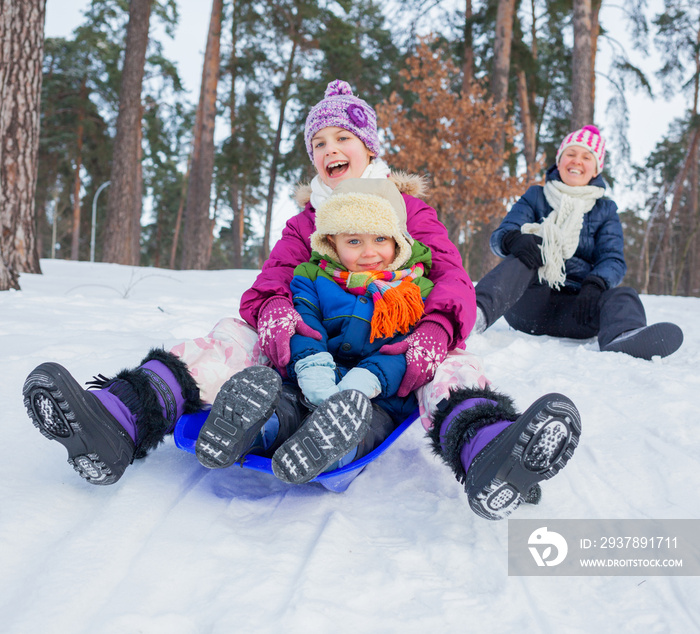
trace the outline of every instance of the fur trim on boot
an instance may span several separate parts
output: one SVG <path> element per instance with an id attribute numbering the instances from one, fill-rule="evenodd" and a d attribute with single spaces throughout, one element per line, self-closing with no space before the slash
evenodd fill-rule
<path id="1" fill-rule="evenodd" d="M 489 389 L 479 390 L 454 390 L 434 418 L 434 424 L 429 433 L 434 449 L 453 470 L 457 479 L 464 484 L 470 506 L 478 516 L 491 520 L 499 520 L 509 516 L 523 501 L 534 505 L 540 501 L 541 493 L 538 482 L 553 477 L 565 466 L 576 448 L 581 431 L 580 415 L 574 404 L 564 395 L 553 393 L 541 397 L 520 415 L 515 412 L 510 399 Z M 489 402 L 464 402 L 476 399 L 485 399 Z M 493 430 L 485 429 L 499 423 Z"/>
<path id="2" fill-rule="evenodd" d="M 107 379 L 101 375 L 89 384 L 91 388 L 107 389 L 123 402 L 136 419 L 137 437 L 134 459 L 141 459 L 161 443 L 176 421 L 169 421 L 164 417 L 162 408 L 157 396 L 156 387 L 147 373 L 139 367 L 135 369 L 125 369 L 117 373 L 113 379 Z M 203 407 L 198 388 L 187 367 L 179 358 L 161 348 L 152 348 L 139 365 L 155 360 L 164 364 L 173 374 L 182 390 L 182 395 L 185 399 L 185 413 L 193 413 Z"/>
<path id="3" fill-rule="evenodd" d="M 511 398 L 488 387 L 482 389 L 458 388 L 451 390 L 449 399 L 438 404 L 438 410 L 433 417 L 433 425 L 428 432 L 434 454 L 440 456 L 447 465 L 451 468 L 459 482 L 464 483 L 466 479 L 466 473 L 460 458 L 460 453 L 465 443 L 472 439 L 478 430 L 501 421 L 514 421 L 519 417 Z M 442 424 L 453 408 L 466 400 L 475 398 L 481 398 L 496 402 L 496 404 L 478 404 L 459 414 L 453 422 L 449 432 L 441 444 L 440 433 Z"/>

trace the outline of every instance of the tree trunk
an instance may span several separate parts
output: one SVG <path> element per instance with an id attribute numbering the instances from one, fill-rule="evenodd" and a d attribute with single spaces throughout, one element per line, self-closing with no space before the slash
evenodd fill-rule
<path id="1" fill-rule="evenodd" d="M 600 33 L 600 26 L 599 15 L 603 0 L 592 0 L 591 27 L 591 75 L 590 79 L 591 87 L 591 114 L 590 123 L 594 123 L 595 119 L 596 74 L 595 68 L 597 53 L 597 46 Z"/>
<path id="2" fill-rule="evenodd" d="M 512 42 L 515 0 L 498 0 L 493 64 L 490 85 L 490 90 L 497 115 L 504 124 L 507 116 L 508 91 Z M 478 277 L 482 276 L 497 264 L 498 258 L 491 253 L 489 246 L 490 235 L 499 223 L 499 219 L 495 218 L 491 222 L 484 225 L 481 230 L 475 233 L 475 238 L 479 243 L 479 249 L 484 254 L 481 260 L 481 270 L 477 271 Z M 500 125 L 497 129 L 493 142 L 495 160 L 502 164 L 505 150 L 505 137 L 504 126 Z"/>
<path id="3" fill-rule="evenodd" d="M 517 92 L 520 109 L 521 130 L 523 134 L 524 154 L 526 165 L 528 180 L 534 179 L 536 163 L 536 146 L 535 127 L 532 115 L 530 109 L 529 92 L 528 91 L 526 75 L 524 70 L 518 70 L 517 75 Z"/>
<path id="4" fill-rule="evenodd" d="M 699 154 L 697 150 L 691 168 L 691 185 L 689 219 L 689 225 L 691 236 L 689 245 L 688 266 L 688 274 L 685 295 L 690 296 L 700 296 L 700 272 L 698 271 L 700 259 L 700 217 L 698 201 L 699 190 L 700 172 L 698 162 L 699 158 Z"/>
<path id="5" fill-rule="evenodd" d="M 572 58 L 572 91 L 571 98 L 572 104 L 571 129 L 578 129 L 592 122 L 593 113 L 592 68 L 592 13 L 591 0 L 574 0 L 574 46 Z"/>
<path id="6" fill-rule="evenodd" d="M 45 0 L 0 0 L 0 184 L 0 290 L 19 288 L 18 277 L 19 272 L 41 273 L 36 246 L 36 235 L 34 199 L 36 188 L 40 117 L 40 102 L 44 37 Z"/>
<path id="7" fill-rule="evenodd" d="M 472 19 L 473 15 L 472 4 L 472 0 L 466 0 L 465 12 L 464 35 L 464 51 L 462 73 L 462 94 L 466 95 L 474 78 L 474 61 L 473 38 Z"/>
<path id="8" fill-rule="evenodd" d="M 153 265 L 156 269 L 161 267 L 161 255 L 162 237 L 163 231 L 162 231 L 164 211 L 162 204 L 158 211 L 156 218 L 155 246 L 154 251 Z"/>
<path id="9" fill-rule="evenodd" d="M 140 219 L 136 222 L 136 210 L 141 208 L 141 193 L 138 188 L 139 183 L 138 168 L 141 119 L 142 112 L 141 99 L 142 86 L 149 33 L 149 25 L 152 0 L 130 0 L 129 22 L 127 29 L 125 54 L 119 100 L 119 105 L 109 190 L 103 253 L 103 261 L 131 265 L 139 265 L 139 250 L 134 248 L 140 234 Z"/>
<path id="10" fill-rule="evenodd" d="M 181 266 L 184 269 L 205 269 L 209 263 L 208 246 L 211 240 L 211 225 L 209 213 L 214 164 L 214 134 L 216 111 L 216 100 L 220 60 L 220 41 L 223 0 L 213 0 L 212 9 L 204 61 L 199 103 L 196 116 L 193 147 L 188 189 L 184 214 L 184 233 L 187 237 L 183 242 Z"/>
<path id="11" fill-rule="evenodd" d="M 532 180 L 535 176 L 537 161 L 537 140 L 538 132 L 536 122 L 536 113 L 531 109 L 531 105 L 536 109 L 536 93 L 533 80 L 528 87 L 527 76 L 524 70 L 520 70 L 517 75 L 517 92 L 520 106 L 521 120 L 521 126 L 523 134 L 524 152 L 528 180 Z M 531 0 L 530 4 L 531 20 L 531 53 L 533 60 L 537 61 L 538 55 L 537 21 L 535 0 Z"/>
<path id="12" fill-rule="evenodd" d="M 280 148 L 286 108 L 288 101 L 294 73 L 294 65 L 297 48 L 297 41 L 294 39 L 281 92 L 279 108 L 279 115 L 277 129 L 273 148 L 270 172 L 265 223 L 264 237 L 261 252 L 261 256 L 260 267 L 266 261 L 269 255 L 270 249 L 271 222 L 276 182 L 277 168 L 280 152 Z"/>
<path id="13" fill-rule="evenodd" d="M 700 179 L 699 168 L 700 154 L 698 154 L 693 164 L 692 189 L 691 200 L 694 231 L 694 238 L 689 263 L 688 295 L 700 296 L 700 251 L 700 214 L 698 197 L 699 193 Z M 696 35 L 696 42 L 694 59 L 695 65 L 695 70 L 693 104 L 693 120 L 697 120 L 700 96 L 700 27 Z"/>
<path id="14" fill-rule="evenodd" d="M 137 125 L 137 141 L 136 148 L 137 154 L 135 166 L 136 166 L 136 173 L 134 191 L 134 203 L 132 211 L 132 225 L 134 229 L 131 235 L 131 252 L 135 254 L 136 264 L 138 265 L 140 259 L 141 241 L 141 223 L 143 192 L 143 167 L 142 163 L 143 157 L 143 125 Z M 139 122 L 143 121 L 144 107 L 141 103 L 141 112 Z"/>
<path id="15" fill-rule="evenodd" d="M 244 223 L 243 210 L 238 179 L 238 173 L 235 167 L 232 171 L 230 187 L 230 199 L 233 216 L 231 226 L 232 266 L 235 270 L 242 268 L 243 230 Z M 232 21 L 232 49 L 229 67 L 231 82 L 231 88 L 229 98 L 230 120 L 230 130 L 231 142 L 234 143 L 236 131 L 236 92 L 235 88 L 237 63 L 236 51 L 237 39 L 237 29 L 238 25 L 234 5 L 234 13 Z"/>
<path id="16" fill-rule="evenodd" d="M 242 268 L 243 237 L 244 229 L 244 208 L 240 201 L 240 193 L 237 176 L 234 173 L 230 187 L 230 196 L 233 213 L 233 217 L 231 225 L 231 234 L 232 256 L 231 264 L 234 269 L 238 269 Z"/>
<path id="17" fill-rule="evenodd" d="M 498 4 L 494 50 L 494 57 L 490 89 L 495 107 L 500 108 L 500 115 L 505 121 L 508 93 L 508 88 L 512 42 L 514 12 L 515 0 L 498 0 Z M 501 128 L 501 132 L 494 141 L 494 149 L 497 157 L 502 157 L 504 150 L 505 136 Z"/>
<path id="18" fill-rule="evenodd" d="M 71 250 L 71 260 L 79 261 L 80 224 L 81 218 L 81 202 L 80 198 L 81 180 L 80 172 L 82 165 L 82 154 L 84 130 L 84 111 L 82 105 L 87 97 L 86 92 L 86 78 L 84 75 L 81 82 L 80 97 L 80 109 L 78 115 L 78 125 L 76 133 L 76 147 L 75 168 L 73 192 L 73 220 Z"/>
<path id="19" fill-rule="evenodd" d="M 673 195 L 673 199 L 670 211 L 666 220 L 660 247 L 661 251 L 659 258 L 660 293 L 665 294 L 674 290 L 674 272 L 671 265 L 671 235 L 675 221 L 680 208 L 684 185 L 688 172 L 691 172 L 690 166 L 692 161 L 696 156 L 700 138 L 700 129 L 696 129 L 690 141 L 689 149 L 679 175 L 679 184 Z M 653 261 L 652 264 L 650 268 L 653 268 Z M 670 280 L 671 284 L 667 285 Z"/>
<path id="20" fill-rule="evenodd" d="M 175 269 L 176 256 L 185 202 L 186 198 L 187 186 L 189 179 L 191 160 L 191 153 L 190 151 L 186 172 L 183 178 L 181 188 L 180 199 L 173 235 L 169 264 L 169 269 Z"/>
<path id="21" fill-rule="evenodd" d="M 684 288 L 681 294 L 687 296 L 695 295 L 693 291 L 696 278 L 696 273 L 695 269 L 697 252 L 696 250 L 699 231 L 698 220 L 698 147 L 695 147 L 694 155 L 690 158 L 691 162 L 689 169 L 689 197 L 687 206 L 685 210 L 685 219 L 681 228 L 682 242 L 681 253 L 674 274 L 674 279 L 672 291 L 672 295 L 677 295 L 683 283 Z"/>
<path id="22" fill-rule="evenodd" d="M 700 260 L 700 223 L 699 202 L 700 172 L 699 168 L 700 148 L 696 148 L 693 156 L 689 157 L 690 163 L 690 174 L 689 178 L 690 188 L 687 228 L 689 234 L 685 256 L 681 263 L 681 267 L 687 263 L 688 274 L 686 279 L 685 294 L 689 296 L 700 296 L 700 273 L 697 268 Z M 691 122 L 697 122 L 700 96 L 700 24 L 696 36 L 694 59 L 693 102 L 691 113 Z M 676 277 L 680 281 L 681 276 L 680 271 Z"/>

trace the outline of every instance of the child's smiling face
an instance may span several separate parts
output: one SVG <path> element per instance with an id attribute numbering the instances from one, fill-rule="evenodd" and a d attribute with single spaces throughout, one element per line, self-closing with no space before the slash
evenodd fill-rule
<path id="1" fill-rule="evenodd" d="M 343 233 L 328 237 L 329 242 L 333 245 L 341 263 L 349 272 L 379 271 L 386 270 L 396 257 L 396 242 L 393 237 L 381 236 L 374 234 L 347 234 Z"/>
<path id="2" fill-rule="evenodd" d="M 359 178 L 369 164 L 371 158 L 375 156 L 356 135 L 340 127 L 326 127 L 318 131 L 311 140 L 314 165 L 322 181 L 333 190 L 338 183 L 348 178 Z"/>
<path id="3" fill-rule="evenodd" d="M 595 158 L 591 151 L 579 146 L 571 146 L 566 148 L 560 157 L 558 165 L 559 174 L 562 180 L 565 184 L 573 187 L 588 185 L 592 178 L 596 176 L 596 170 L 597 166 Z"/>

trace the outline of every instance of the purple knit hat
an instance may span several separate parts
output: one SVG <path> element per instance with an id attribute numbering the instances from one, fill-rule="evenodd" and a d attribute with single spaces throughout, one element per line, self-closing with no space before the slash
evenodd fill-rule
<path id="1" fill-rule="evenodd" d="M 589 150 L 596 159 L 597 166 L 596 175 L 600 174 L 604 168 L 605 146 L 605 142 L 597 128 L 592 125 L 586 125 L 583 128 L 573 132 L 564 138 L 558 150 L 556 157 L 556 163 L 558 166 L 561 155 L 565 149 L 571 146 L 579 146 Z"/>
<path id="2" fill-rule="evenodd" d="M 320 130 L 326 127 L 338 127 L 348 130 L 358 137 L 371 152 L 378 156 L 380 148 L 377 130 L 375 110 L 363 100 L 353 95 L 352 89 L 347 82 L 340 80 L 334 80 L 328 84 L 323 99 L 312 108 L 306 120 L 304 136 L 307 151 L 312 162 L 313 158 L 312 138 Z"/>

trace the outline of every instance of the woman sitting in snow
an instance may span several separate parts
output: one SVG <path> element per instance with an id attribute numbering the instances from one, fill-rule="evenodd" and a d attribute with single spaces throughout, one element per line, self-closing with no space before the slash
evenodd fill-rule
<path id="1" fill-rule="evenodd" d="M 306 324 L 292 302 L 290 288 L 295 267 L 311 259 L 310 235 L 314 232 L 315 213 L 341 183 L 351 178 L 391 180 L 399 188 L 405 208 L 407 234 L 429 247 L 431 257 L 430 279 L 435 286 L 425 300 L 423 313 L 406 338 L 382 348 L 383 356 L 395 355 L 405 369 L 396 396 L 404 398 L 416 390 L 423 424 L 430 430 L 435 451 L 442 456 L 465 486 L 471 508 L 484 517 L 497 520 L 510 514 L 522 501 L 538 499 L 537 482 L 555 475 L 570 458 L 580 435 L 580 420 L 575 407 L 566 397 L 551 394 L 538 400 L 519 417 L 509 398 L 489 389 L 478 359 L 461 348 L 475 320 L 474 290 L 457 251 L 432 208 L 415 196 L 423 189 L 419 179 L 392 173 L 378 157 L 379 146 L 374 109 L 354 95 L 347 84 L 338 81 L 330 83 L 324 99 L 313 108 L 307 119 L 305 133 L 307 151 L 318 173 L 305 193 L 305 208 L 290 220 L 252 288 L 241 297 L 241 314 L 259 333 L 259 343 L 255 331 L 236 319 L 223 319 L 208 337 L 178 344 L 171 352 L 152 350 L 136 369 L 124 370 L 111 379 L 101 377 L 85 392 L 63 366 L 53 363 L 40 364 L 28 377 L 24 389 L 25 403 L 31 420 L 43 434 L 62 443 L 69 452 L 69 463 L 92 484 L 113 484 L 135 458 L 142 458 L 171 432 L 181 414 L 201 409 L 203 401 L 213 403 L 213 415 L 233 428 L 251 430 L 237 409 L 242 401 L 238 374 L 243 368 L 269 362 L 284 376 L 290 366 L 293 335 L 322 340 L 322 335 Z M 339 402 L 363 393 L 353 388 L 329 397 Z M 268 412 L 257 417 L 258 427 L 274 409 L 268 401 Z M 229 463 L 236 450 L 224 462 Z"/>
<path id="2" fill-rule="evenodd" d="M 491 248 L 495 254 L 506 259 L 485 276 L 476 287 L 477 315 L 475 331 L 480 334 L 502 315 L 513 328 L 530 334 L 585 339 L 597 336 L 601 351 L 617 351 L 645 359 L 670 355 L 682 345 L 683 337 L 681 329 L 673 323 L 658 323 L 647 327 L 645 311 L 637 292 L 632 288 L 618 286 L 626 273 L 622 228 L 615 203 L 604 196 L 605 184 L 601 175 L 604 166 L 605 142 L 595 126 L 586 126 L 565 137 L 557 151 L 556 164 L 547 171 L 545 186 L 531 186 L 511 209 L 491 237 Z"/>

